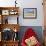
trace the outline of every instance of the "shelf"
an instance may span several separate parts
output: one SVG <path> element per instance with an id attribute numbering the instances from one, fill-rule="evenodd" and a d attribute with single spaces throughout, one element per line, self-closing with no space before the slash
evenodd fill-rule
<path id="1" fill-rule="evenodd" d="M 9 40 L 11 41 L 2 41 L 5 43 L 13 43 L 14 42 L 15 43 L 20 41 L 18 40 L 14 40 L 16 41 Z"/>
<path id="2" fill-rule="evenodd" d="M 3 10 L 6 9 L 4 10 L 9 9 L 18 9 L 20 7 L 0 7 L 1 10 Z"/>
<path id="3" fill-rule="evenodd" d="M 1 21 L 0 24 L 16 24 L 20 23 L 18 22 L 18 18 L 19 12 L 18 14 L 19 8 L 20 7 L 0 7 L 0 17 L 1 15 L 0 20 Z M 15 17 L 12 19 L 8 17 L 10 17 Z M 16 17 L 16 21 L 15 19 Z M 10 21 L 11 21 L 11 22 L 10 23 Z M 13 22 L 14 20 L 14 23 Z"/>
<path id="4" fill-rule="evenodd" d="M 19 7 L 0 7 L 0 22 L 1 24 L 0 24 L 0 32 L 1 32 L 0 37 L 2 38 L 0 40 L 2 40 L 0 41 L 1 44 L 0 44 L 0 46 L 18 46 L 18 42 L 20 41 L 18 40 L 18 32 L 20 28 L 20 26 L 19 26 L 19 22 L 18 22 L 18 15 L 20 14 L 18 12 L 19 12 Z M 7 35 L 7 38 L 6 39 L 4 39 L 6 37 L 5 35 Z M 6 30 L 6 34 L 4 35 L 5 32 Z M 15 38 L 15 41 L 14 41 L 14 38 Z M 10 29 L 10 31 L 8 29 Z M 9 41 L 7 41 L 9 39 Z M 14 24 L 13 21 L 14 21 Z M 16 34 L 16 37 L 15 37 Z M 8 31 L 9 31 L 9 32 Z M 10 31 L 11 31 L 11 32 Z M 13 32 L 12 31 L 13 31 Z M 7 33 L 8 32 L 8 33 Z M 10 33 L 9 32 L 10 32 Z M 12 32 L 12 33 L 11 33 Z M 4 37 L 3 36 L 4 36 Z M 11 39 L 10 39 L 11 38 Z M 17 40 L 17 41 L 16 41 Z"/>
<path id="5" fill-rule="evenodd" d="M 2 24 L 0 25 L 1 29 L 2 30 L 6 28 L 8 28 L 13 29 L 11 30 L 17 29 L 18 32 L 20 28 L 19 24 Z"/>
<path id="6" fill-rule="evenodd" d="M 0 7 L 0 14 L 3 15 L 18 15 L 18 11 L 19 7 Z"/>

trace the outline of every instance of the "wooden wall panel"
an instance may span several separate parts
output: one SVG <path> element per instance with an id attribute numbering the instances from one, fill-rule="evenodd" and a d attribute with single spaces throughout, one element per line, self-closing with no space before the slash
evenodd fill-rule
<path id="1" fill-rule="evenodd" d="M 43 4 L 44 14 L 44 42 L 45 46 L 46 46 L 46 0 L 43 0 Z"/>
<path id="2" fill-rule="evenodd" d="M 44 25 L 46 28 L 46 0 L 44 0 L 43 3 L 44 15 Z"/>

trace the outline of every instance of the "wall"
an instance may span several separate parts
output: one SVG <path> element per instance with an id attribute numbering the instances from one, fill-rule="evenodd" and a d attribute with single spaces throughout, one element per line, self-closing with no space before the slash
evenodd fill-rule
<path id="1" fill-rule="evenodd" d="M 26 0 L 22 2 L 21 0 L 20 4 L 22 8 L 21 11 L 20 15 L 21 13 L 20 20 L 20 24 L 24 26 L 42 26 L 43 24 L 43 11 L 42 0 L 27 0 L 29 1 Z M 37 19 L 23 19 L 23 8 L 37 8 Z"/>
<path id="2" fill-rule="evenodd" d="M 20 12 L 19 20 L 19 24 L 22 26 L 43 26 L 44 22 L 43 24 L 43 9 L 42 2 L 44 1 L 40 0 L 17 0 L 18 4 L 18 5 L 20 8 L 19 14 Z M 23 19 L 23 8 L 37 8 L 37 19 Z M 10 1 L 6 0 L 0 0 L 0 6 L 4 7 L 5 5 L 5 7 L 9 6 L 7 7 L 11 6 L 15 6 L 15 5 L 14 1 L 16 0 L 12 1 L 14 0 L 8 0 Z"/>

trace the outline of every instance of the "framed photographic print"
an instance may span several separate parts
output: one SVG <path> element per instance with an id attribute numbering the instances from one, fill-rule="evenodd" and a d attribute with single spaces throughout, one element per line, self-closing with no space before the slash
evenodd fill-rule
<path id="1" fill-rule="evenodd" d="M 2 15 L 9 15 L 9 10 L 2 10 Z"/>
<path id="2" fill-rule="evenodd" d="M 36 19 L 37 17 L 37 8 L 24 8 L 23 11 L 23 18 L 28 19 Z"/>
<path id="3" fill-rule="evenodd" d="M 8 19 L 8 24 L 18 24 L 18 17 L 16 16 L 10 16 Z"/>
<path id="4" fill-rule="evenodd" d="M 12 30 L 9 28 L 4 28 L 2 32 L 2 40 L 5 41 L 12 40 Z"/>
<path id="5" fill-rule="evenodd" d="M 17 11 L 15 10 L 10 10 L 9 13 L 11 15 L 16 15 L 17 13 Z"/>

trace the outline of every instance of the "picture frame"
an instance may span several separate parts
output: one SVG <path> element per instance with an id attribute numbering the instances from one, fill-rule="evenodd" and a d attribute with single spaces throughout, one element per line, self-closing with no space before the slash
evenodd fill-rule
<path id="1" fill-rule="evenodd" d="M 23 18 L 26 19 L 36 19 L 37 17 L 37 8 L 23 8 Z"/>
<path id="2" fill-rule="evenodd" d="M 12 39 L 12 34 L 13 34 L 11 29 L 9 28 L 4 28 L 2 32 L 2 35 L 1 36 L 3 41 L 13 40 Z"/>
<path id="3" fill-rule="evenodd" d="M 2 10 L 2 15 L 9 15 L 9 10 Z"/>
<path id="4" fill-rule="evenodd" d="M 19 20 L 18 16 L 10 16 L 8 19 L 8 24 L 19 24 L 18 18 Z"/>
<path id="5" fill-rule="evenodd" d="M 11 15 L 16 15 L 17 13 L 17 11 L 15 10 L 10 10 L 9 13 Z"/>
<path id="6" fill-rule="evenodd" d="M 18 16 L 11 15 L 13 16 L 3 16 L 2 20 L 2 22 L 0 17 L 0 25 L 1 23 L 4 24 L 19 24 L 19 20 Z"/>

